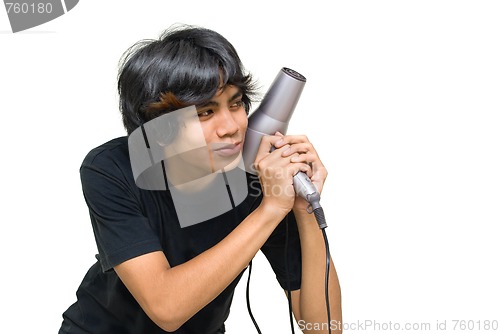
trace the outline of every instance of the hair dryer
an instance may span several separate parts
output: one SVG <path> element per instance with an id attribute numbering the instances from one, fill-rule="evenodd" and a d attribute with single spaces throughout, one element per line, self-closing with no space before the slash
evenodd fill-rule
<path id="1" fill-rule="evenodd" d="M 262 100 L 260 106 L 248 117 L 248 125 L 242 155 L 246 171 L 255 175 L 258 174 L 253 165 L 263 136 L 268 135 L 273 135 L 278 131 L 285 135 L 289 122 L 306 82 L 306 78 L 294 70 L 284 67 L 280 71 Z M 328 282 L 330 263 L 330 258 L 329 247 L 327 237 L 325 230 L 327 226 L 324 214 L 323 209 L 319 203 L 320 199 L 320 195 L 316 188 L 307 175 L 306 173 L 300 172 L 293 177 L 293 184 L 295 193 L 309 202 L 308 212 L 314 214 L 325 241 L 326 254 L 325 289 L 325 296 L 328 319 L 328 323 L 331 323 L 328 289 Z M 291 300 L 289 299 L 290 320 L 292 318 L 291 309 Z M 260 331 L 254 320 L 258 333 Z M 293 333 L 293 324 L 291 324 Z"/>
<path id="2" fill-rule="evenodd" d="M 266 135 L 273 135 L 278 131 L 286 135 L 288 124 L 306 82 L 306 78 L 294 70 L 284 67 L 280 71 L 261 102 L 259 106 L 250 116 L 248 120 L 248 126 L 243 151 L 243 158 L 246 170 L 253 174 L 257 174 L 253 166 L 262 137 Z M 303 172 L 299 172 L 294 176 L 293 181 L 294 187 L 296 194 L 307 200 L 310 204 L 311 212 L 320 207 L 319 201 L 320 195 L 316 188 L 307 175 Z"/>

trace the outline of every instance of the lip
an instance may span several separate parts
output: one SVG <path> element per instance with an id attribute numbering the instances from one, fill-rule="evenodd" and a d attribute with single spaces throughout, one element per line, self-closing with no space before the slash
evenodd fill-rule
<path id="1" fill-rule="evenodd" d="M 225 144 L 221 143 L 216 145 L 217 148 L 213 149 L 213 152 L 220 156 L 226 157 L 235 155 L 240 153 L 242 148 L 242 146 L 241 142 L 236 142 L 238 143 L 230 144 Z"/>

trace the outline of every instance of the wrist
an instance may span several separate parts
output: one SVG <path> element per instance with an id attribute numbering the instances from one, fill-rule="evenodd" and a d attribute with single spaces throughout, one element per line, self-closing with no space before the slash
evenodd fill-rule
<path id="1" fill-rule="evenodd" d="M 307 209 L 307 205 L 305 206 L 294 206 L 293 211 L 294 215 L 297 219 L 298 220 L 305 220 L 312 219 L 314 218 L 314 214 L 308 212 Z"/>
<path id="2" fill-rule="evenodd" d="M 268 219 L 276 223 L 277 224 L 283 220 L 286 215 L 290 212 L 290 209 L 288 209 L 282 208 L 277 205 L 275 205 L 269 201 L 263 200 L 259 206 L 256 210 L 257 211 L 262 212 L 263 215 Z"/>
<path id="3" fill-rule="evenodd" d="M 309 205 L 309 204 L 306 200 L 301 197 L 297 196 L 294 203 L 293 210 L 294 214 L 308 214 L 307 209 Z"/>
<path id="4" fill-rule="evenodd" d="M 319 225 L 319 223 L 316 217 L 315 213 L 309 213 L 307 210 L 303 209 L 298 209 L 294 208 L 293 212 L 297 222 L 298 228 L 299 226 L 299 231 L 304 229 L 307 230 L 319 231 L 320 230 Z"/>

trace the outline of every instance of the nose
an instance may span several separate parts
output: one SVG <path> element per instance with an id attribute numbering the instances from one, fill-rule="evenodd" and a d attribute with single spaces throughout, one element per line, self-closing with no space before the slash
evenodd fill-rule
<path id="1" fill-rule="evenodd" d="M 218 117 L 217 122 L 218 122 L 216 131 L 217 135 L 221 138 L 227 136 L 231 136 L 238 132 L 239 126 L 235 118 L 236 113 L 232 112 L 226 108 L 219 110 Z"/>

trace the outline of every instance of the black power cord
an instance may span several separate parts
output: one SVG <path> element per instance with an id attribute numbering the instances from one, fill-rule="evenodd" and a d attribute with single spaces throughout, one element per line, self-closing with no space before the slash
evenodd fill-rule
<path id="1" fill-rule="evenodd" d="M 262 334 L 258 325 L 255 319 L 251 310 L 249 295 L 250 288 L 250 279 L 252 267 L 252 261 L 250 261 L 248 268 L 249 268 L 248 279 L 247 278 L 246 296 L 247 308 L 251 319 L 256 329 L 259 334 Z"/>
<path id="2" fill-rule="evenodd" d="M 291 329 L 292 334 L 295 334 L 294 327 L 292 307 L 292 300 L 290 284 L 290 280 L 288 268 L 288 244 L 289 234 L 288 215 L 285 222 L 286 226 L 285 237 L 284 260 L 286 276 L 287 290 L 287 296 L 289 313 L 289 317 Z"/>
<path id="3" fill-rule="evenodd" d="M 331 266 L 330 259 L 330 253 L 328 240 L 327 235 L 325 230 L 326 226 L 326 222 L 323 210 L 321 206 L 313 211 L 315 215 L 317 222 L 321 226 L 323 222 L 325 226 L 321 229 L 323 236 L 325 244 L 326 252 L 326 260 L 325 283 L 325 296 L 328 324 L 329 333 L 331 334 L 331 316 L 329 298 L 329 280 L 330 264 Z"/>
<path id="4" fill-rule="evenodd" d="M 285 247 L 284 254 L 285 258 L 284 262 L 287 281 L 287 294 L 289 313 L 291 330 L 292 334 L 295 334 L 294 328 L 292 307 L 291 292 L 289 275 L 288 266 L 288 259 L 287 255 L 288 251 L 288 240 L 289 236 L 288 227 L 288 215 L 285 219 L 286 228 L 285 237 Z M 258 333 L 262 334 L 258 325 L 255 319 L 251 310 L 250 301 L 249 294 L 250 296 L 250 281 L 252 266 L 252 262 L 251 260 L 248 267 L 249 269 L 246 291 L 246 297 L 247 309 L 249 313 L 251 319 Z"/>
<path id="5" fill-rule="evenodd" d="M 312 210 L 315 216 L 318 224 L 322 232 L 325 244 L 326 252 L 326 260 L 325 283 L 325 295 L 328 324 L 329 333 L 331 334 L 331 316 L 329 298 L 329 282 L 330 260 L 330 256 L 329 245 L 327 235 L 325 230 L 327 226 L 326 221 L 324 214 L 323 208 L 320 206 Z"/>

